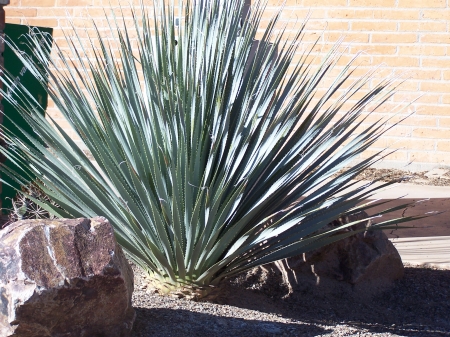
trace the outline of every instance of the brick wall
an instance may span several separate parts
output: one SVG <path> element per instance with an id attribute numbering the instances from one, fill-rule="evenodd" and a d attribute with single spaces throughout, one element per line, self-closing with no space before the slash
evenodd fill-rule
<path id="1" fill-rule="evenodd" d="M 360 65 L 355 74 L 359 76 L 375 65 L 383 64 L 378 76 L 379 80 L 393 73 L 405 73 L 410 79 L 400 87 L 399 92 L 378 112 L 369 116 L 368 123 L 391 112 L 394 107 L 402 102 L 415 102 L 396 118 L 396 121 L 410 111 L 416 110 L 415 114 L 389 132 L 371 149 L 363 156 L 368 156 L 379 148 L 387 146 L 400 149 L 384 161 L 380 166 L 395 167 L 402 167 L 409 162 L 414 162 L 408 168 L 414 170 L 424 170 L 438 166 L 450 166 L 450 0 L 287 0 L 283 20 L 289 20 L 289 29 L 293 28 L 295 20 L 305 18 L 309 13 L 311 17 L 307 26 L 304 45 L 309 46 L 316 38 L 321 37 L 313 56 L 319 56 L 327 51 L 341 36 L 345 36 L 343 63 L 347 61 L 355 54 L 362 51 L 359 61 Z M 68 29 L 66 14 L 73 16 L 75 23 L 81 25 L 88 14 L 96 19 L 96 23 L 100 25 L 104 22 L 101 6 L 116 5 L 120 0 L 11 0 L 11 4 L 6 8 L 7 22 L 54 27 L 57 43 L 64 44 L 61 30 Z M 264 19 L 263 26 L 274 12 L 279 1 L 270 0 Z M 55 108 L 50 105 L 48 113 L 64 125 Z"/>

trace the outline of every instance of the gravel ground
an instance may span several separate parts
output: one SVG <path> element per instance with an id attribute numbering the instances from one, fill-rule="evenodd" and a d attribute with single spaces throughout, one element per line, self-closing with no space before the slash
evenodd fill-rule
<path id="1" fill-rule="evenodd" d="M 406 266 L 404 278 L 396 283 L 392 289 L 369 300 L 343 298 L 340 294 L 319 298 L 310 293 L 305 293 L 286 299 L 272 297 L 249 286 L 237 285 L 231 282 L 226 285 L 225 296 L 218 303 L 200 302 L 159 295 L 151 289 L 147 289 L 142 272 L 133 265 L 135 276 L 135 291 L 133 297 L 133 302 L 137 315 L 132 337 L 155 336 L 161 337 L 174 336 L 297 336 L 450 336 L 450 271 L 430 268 L 419 268 L 412 266 Z"/>

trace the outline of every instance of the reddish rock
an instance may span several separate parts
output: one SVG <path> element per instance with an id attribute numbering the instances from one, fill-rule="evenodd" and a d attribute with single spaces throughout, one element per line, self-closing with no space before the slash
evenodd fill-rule
<path id="1" fill-rule="evenodd" d="M 93 219 L 31 220 L 19 221 L 0 231 L 0 336 L 41 337 L 124 337 L 130 335 L 135 316 L 131 303 L 133 288 L 133 273 L 114 237 L 113 228 L 105 218 L 98 217 Z"/>
<path id="2" fill-rule="evenodd" d="M 319 296 L 327 296 L 331 294 L 348 295 L 354 295 L 358 297 L 370 297 L 390 288 L 396 280 L 404 276 L 404 267 L 399 253 L 383 232 L 379 230 L 361 232 L 350 237 L 307 253 L 256 268 L 248 272 L 241 281 L 248 285 L 253 282 L 252 287 L 261 289 L 273 296 L 283 296 L 287 294 L 301 294 L 305 292 L 313 291 Z M 329 224 L 328 228 L 338 225 L 364 219 L 368 217 L 367 213 L 362 212 L 343 219 L 337 220 Z M 339 231 L 339 233 L 363 229 L 371 226 L 370 221 L 365 221 L 352 227 Z"/>

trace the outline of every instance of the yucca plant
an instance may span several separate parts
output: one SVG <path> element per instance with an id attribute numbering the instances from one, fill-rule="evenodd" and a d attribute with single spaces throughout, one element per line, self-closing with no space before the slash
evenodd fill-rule
<path id="1" fill-rule="evenodd" d="M 34 129 L 36 135 L 26 135 L 34 146 L 29 146 L 7 130 L 3 130 L 9 147 L 2 151 L 17 170 L 2 166 L 2 172 L 25 186 L 35 175 L 40 188 L 62 208 L 34 200 L 57 217 L 84 217 L 105 216 L 115 228 L 117 239 L 132 261 L 147 271 L 152 282 L 168 291 L 184 289 L 201 296 L 224 279 L 254 267 L 299 254 L 333 242 L 348 235 L 334 233 L 344 226 L 323 232 L 318 230 L 340 216 L 365 210 L 380 203 L 360 203 L 380 188 L 389 185 L 355 187 L 352 178 L 376 161 L 384 152 L 353 165 L 342 173 L 335 175 L 375 142 L 386 130 L 383 119 L 355 135 L 365 116 L 394 95 L 392 80 L 383 80 L 346 111 L 342 107 L 371 80 L 372 72 L 349 84 L 351 65 L 345 66 L 323 95 L 317 96 L 319 85 L 341 57 L 339 45 L 333 47 L 317 67 L 308 61 L 309 52 L 304 52 L 299 62 L 292 62 L 300 51 L 304 25 L 288 37 L 280 19 L 281 10 L 272 18 L 259 42 L 254 43 L 266 2 L 257 0 L 246 17 L 242 17 L 243 0 L 195 0 L 177 1 L 160 0 L 149 10 L 142 2 L 138 11 L 133 11 L 134 26 L 122 19 L 120 10 L 105 10 L 110 29 L 108 38 L 94 25 L 97 35 L 85 44 L 87 34 L 77 29 L 67 36 L 70 51 L 57 49 L 59 61 L 49 58 L 50 38 L 33 30 L 26 38 L 38 61 L 20 52 L 13 42 L 8 42 L 28 69 L 47 88 L 49 95 L 84 144 L 83 149 L 49 117 L 41 117 L 39 106 L 22 85 L 6 74 L 3 79 L 5 96 Z M 373 228 L 387 228 L 412 218 L 402 218 L 377 223 Z M 87 147 L 96 162 L 90 161 L 83 151 Z M 33 174 L 27 175 L 19 170 L 26 166 Z M 373 215 L 379 216 L 398 207 Z"/>

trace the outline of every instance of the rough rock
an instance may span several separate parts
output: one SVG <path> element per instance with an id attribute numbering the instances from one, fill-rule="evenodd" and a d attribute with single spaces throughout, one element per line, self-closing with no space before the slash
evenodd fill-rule
<path id="1" fill-rule="evenodd" d="M 372 296 L 390 288 L 396 280 L 402 278 L 404 274 L 404 267 L 399 253 L 383 232 L 378 230 L 371 230 L 358 233 L 350 237 L 313 251 L 257 268 L 247 273 L 244 282 L 248 285 L 254 283 L 249 287 L 258 288 L 275 296 L 299 293 L 307 291 L 314 291 L 321 295 L 327 296 L 332 293 L 341 295 Z M 329 224 L 328 228 L 341 224 L 364 219 L 368 217 L 367 213 L 361 212 L 342 219 L 339 219 Z M 361 229 L 371 226 L 370 219 L 355 225 L 347 229 L 342 229 L 339 233 Z"/>
<path id="2" fill-rule="evenodd" d="M 92 219 L 24 220 L 16 222 L 0 231 L 0 336 L 39 337 L 129 337 L 135 317 L 135 313 L 131 303 L 133 288 L 133 272 L 115 239 L 113 228 L 105 218 L 97 217 Z"/>

